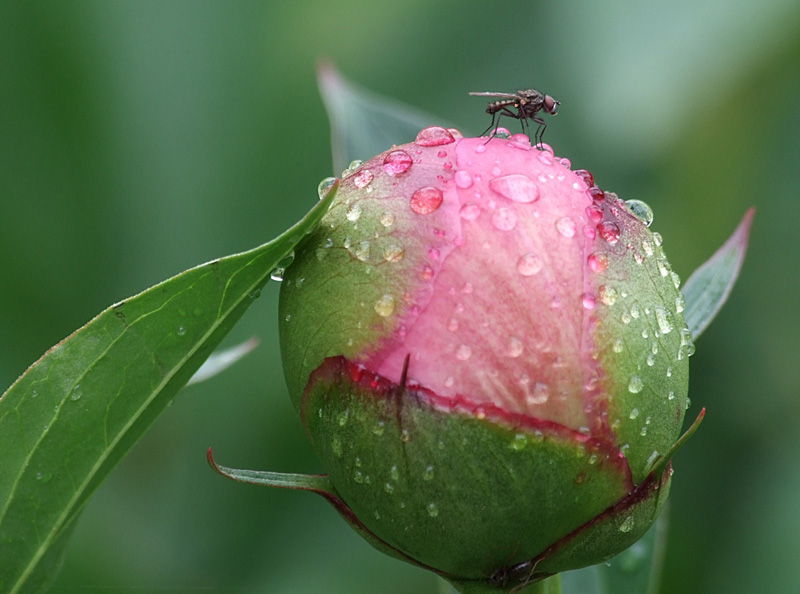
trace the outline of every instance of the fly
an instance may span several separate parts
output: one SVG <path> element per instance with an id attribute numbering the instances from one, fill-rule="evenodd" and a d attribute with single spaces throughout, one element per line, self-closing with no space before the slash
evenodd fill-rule
<path id="1" fill-rule="evenodd" d="M 485 111 L 492 116 L 491 125 L 481 134 L 484 135 L 492 129 L 490 139 L 496 135 L 500 120 L 504 116 L 520 120 L 524 134 L 528 125 L 528 120 L 535 122 L 538 126 L 534 138 L 536 145 L 541 144 L 544 131 L 546 127 L 545 121 L 537 114 L 541 111 L 550 115 L 556 115 L 557 107 L 561 104 L 551 96 L 533 89 L 519 90 L 515 93 L 477 92 L 471 92 L 470 95 L 496 98 L 498 100 L 490 102 Z"/>

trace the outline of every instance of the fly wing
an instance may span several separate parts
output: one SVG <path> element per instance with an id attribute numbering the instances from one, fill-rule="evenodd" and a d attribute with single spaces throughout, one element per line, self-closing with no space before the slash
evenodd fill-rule
<path id="1" fill-rule="evenodd" d="M 469 95 L 474 96 L 493 97 L 497 98 L 514 99 L 518 98 L 517 94 L 504 93 L 490 92 L 470 92 Z"/>

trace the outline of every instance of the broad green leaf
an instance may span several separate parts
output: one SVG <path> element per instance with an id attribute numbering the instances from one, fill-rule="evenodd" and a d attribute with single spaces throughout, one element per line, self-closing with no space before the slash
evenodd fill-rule
<path id="1" fill-rule="evenodd" d="M 318 68 L 318 85 L 331 122 L 332 147 L 334 171 L 341 172 L 355 159 L 366 160 L 388 149 L 395 144 L 401 144 L 413 141 L 419 131 L 427 126 L 436 125 L 448 128 L 453 127 L 442 119 L 360 87 L 345 79 L 331 63 L 321 63 Z"/>
<path id="2" fill-rule="evenodd" d="M 248 252 L 219 259 L 184 272 L 110 308 L 50 350 L 30 367 L 0 399 L 0 594 L 36 593 L 55 572 L 67 533 L 94 490 L 194 374 L 253 301 L 270 278 L 271 272 L 288 256 L 301 238 L 318 224 L 335 193 L 336 185 L 306 217 L 278 238 Z"/>
<path id="3" fill-rule="evenodd" d="M 755 211 L 751 208 L 747 212 L 735 231 L 727 241 L 718 249 L 712 257 L 695 270 L 686 282 L 682 291 L 685 298 L 685 306 L 684 317 L 694 340 L 701 334 L 717 314 L 727 299 L 737 278 L 746 253 L 750 228 Z"/>
<path id="4" fill-rule="evenodd" d="M 668 507 L 666 507 L 658 519 L 642 539 L 608 562 L 561 574 L 562 594 L 654 594 L 658 591 L 665 550 L 668 519 Z"/>

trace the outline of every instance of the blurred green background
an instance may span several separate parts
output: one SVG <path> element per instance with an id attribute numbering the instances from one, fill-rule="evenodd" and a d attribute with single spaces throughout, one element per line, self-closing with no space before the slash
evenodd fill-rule
<path id="1" fill-rule="evenodd" d="M 684 279 L 722 243 L 751 204 L 758 208 L 746 266 L 727 307 L 702 338 L 692 360 L 691 414 L 708 407 L 705 424 L 675 461 L 670 537 L 662 593 L 795 592 L 800 582 L 800 446 L 800 270 L 796 247 L 800 205 L 795 176 L 800 175 L 800 4 L 795 0 L 484 2 L 462 0 L 238 2 L 81 1 L 1 4 L 0 13 L 0 381 L 6 387 L 43 351 L 109 305 L 193 265 L 265 242 L 293 223 L 316 202 L 316 186 L 331 170 L 328 122 L 316 88 L 315 61 L 326 56 L 356 82 L 457 123 L 465 133 L 478 133 L 488 124 L 483 103 L 466 92 L 537 87 L 563 101 L 558 117 L 550 120 L 545 139 L 577 167 L 591 169 L 602 188 L 649 202 L 674 267 Z M 263 346 L 230 371 L 182 393 L 96 494 L 80 521 L 54 592 L 383 593 L 435 592 L 433 576 L 380 555 L 359 539 L 323 500 L 307 493 L 263 490 L 226 481 L 207 468 L 204 451 L 212 445 L 220 463 L 247 468 L 305 472 L 320 471 L 285 392 L 276 335 L 277 288 L 272 286 L 244 318 L 227 343 L 259 335 Z"/>

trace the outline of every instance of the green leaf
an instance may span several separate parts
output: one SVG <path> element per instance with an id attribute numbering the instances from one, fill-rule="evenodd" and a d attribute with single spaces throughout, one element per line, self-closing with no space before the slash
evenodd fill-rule
<path id="1" fill-rule="evenodd" d="M 578 570 L 562 573 L 561 580 L 563 594 L 655 594 L 659 587 L 661 570 L 664 559 L 668 520 L 668 509 L 666 506 L 658 519 L 643 538 L 607 563 L 595 565 Z"/>
<path id="2" fill-rule="evenodd" d="M 337 185 L 304 219 L 274 240 L 248 252 L 219 259 L 184 272 L 110 308 L 50 350 L 28 369 L 0 399 L 0 593 L 17 594 L 37 592 L 55 572 L 69 529 L 94 490 L 183 387 L 255 299 L 269 279 L 271 272 L 288 256 L 303 236 L 315 227 L 328 208 Z"/>
<path id="3" fill-rule="evenodd" d="M 746 253 L 750 229 L 755 210 L 751 208 L 747 212 L 735 231 L 727 241 L 718 249 L 712 257 L 695 270 L 686 282 L 682 291 L 686 302 L 684 316 L 689 329 L 696 340 L 717 314 L 727 299 L 737 278 Z"/>
<path id="4" fill-rule="evenodd" d="M 433 125 L 449 128 L 454 127 L 439 118 L 358 86 L 345 79 L 331 63 L 323 62 L 318 65 L 318 85 L 331 122 L 332 147 L 334 171 L 343 171 L 351 161 L 358 159 L 366 160 L 388 149 L 395 144 L 401 144 L 413 141 L 419 131 L 424 128 Z"/>

